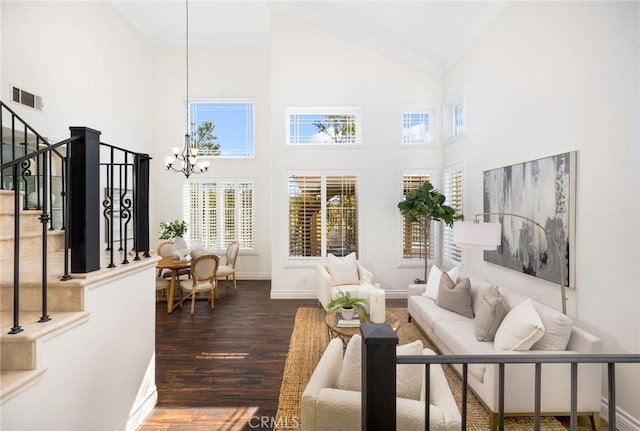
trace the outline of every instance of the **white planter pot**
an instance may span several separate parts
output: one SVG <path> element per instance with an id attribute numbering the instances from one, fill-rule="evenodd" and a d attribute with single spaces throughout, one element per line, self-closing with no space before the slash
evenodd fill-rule
<path id="1" fill-rule="evenodd" d="M 349 320 L 353 319 L 355 313 L 355 309 L 354 308 L 348 309 L 342 308 L 342 311 L 341 309 L 343 319 L 348 320 Z"/>

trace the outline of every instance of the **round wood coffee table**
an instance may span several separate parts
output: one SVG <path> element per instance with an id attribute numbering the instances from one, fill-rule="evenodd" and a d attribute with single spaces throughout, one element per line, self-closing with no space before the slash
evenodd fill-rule
<path id="1" fill-rule="evenodd" d="M 336 312 L 326 313 L 325 322 L 328 328 L 330 338 L 335 338 L 337 337 L 341 339 L 346 346 L 350 339 L 353 335 L 360 333 L 360 327 L 337 327 L 337 320 Z M 400 318 L 395 314 L 387 310 L 385 314 L 385 323 L 389 324 L 394 331 L 397 331 L 400 325 Z"/>

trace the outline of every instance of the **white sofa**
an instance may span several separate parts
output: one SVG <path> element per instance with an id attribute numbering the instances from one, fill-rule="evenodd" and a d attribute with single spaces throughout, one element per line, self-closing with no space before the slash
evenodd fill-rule
<path id="1" fill-rule="evenodd" d="M 327 262 L 316 265 L 316 274 L 317 272 L 316 282 L 317 296 L 320 303 L 325 310 L 330 301 L 338 297 L 338 291 L 349 292 L 354 297 L 358 297 L 361 284 L 369 284 L 373 283 L 373 273 L 358 263 L 355 264 L 357 271 L 357 278 L 345 284 L 340 283 L 336 283 L 329 271 Z"/>
<path id="2" fill-rule="evenodd" d="M 338 389 L 340 376 L 343 366 L 343 342 L 336 338 L 330 342 L 315 369 L 304 391 L 301 402 L 301 422 L 303 431 L 351 431 L 361 429 L 361 391 Z M 459 431 L 461 426 L 460 414 L 441 367 L 432 364 L 430 380 L 430 429 L 434 431 Z M 425 406 L 424 401 L 424 377 L 422 380 L 420 399 L 397 398 L 397 429 L 404 431 L 424 431 Z M 436 354 L 428 349 L 424 349 L 423 354 Z M 361 338 L 354 336 L 353 341 L 361 343 Z M 423 370 L 423 365 L 416 365 Z M 344 353 L 346 358 L 350 353 Z M 421 343 L 419 349 L 423 349 Z"/>
<path id="3" fill-rule="evenodd" d="M 510 354 L 525 355 L 529 353 L 543 354 L 576 353 L 594 354 L 602 352 L 602 340 L 573 325 L 566 350 L 542 350 L 512 351 L 496 350 L 493 341 L 480 342 L 476 339 L 474 320 L 437 306 L 434 300 L 424 296 L 425 285 L 410 285 L 408 292 L 408 305 L 409 321 L 413 320 L 433 342 L 442 353 L 458 355 L 471 354 Z M 505 416 L 529 414 L 534 411 L 534 364 L 512 364 L 505 366 Z M 541 394 L 541 411 L 543 415 L 567 415 L 570 411 L 570 364 L 543 364 L 542 369 Z M 601 403 L 601 375 L 602 369 L 600 364 L 579 364 L 578 369 L 578 415 L 590 415 L 594 428 L 598 428 Z M 498 400 L 498 366 L 493 364 L 477 364 L 468 366 L 468 381 L 470 386 L 491 413 L 491 423 L 494 430 L 497 424 Z M 488 282 L 471 277 L 471 298 L 474 309 L 483 291 L 492 287 Z M 511 309 L 528 298 L 501 286 L 498 290 Z M 535 308 L 538 312 L 551 316 L 560 312 L 534 301 Z M 461 366 L 455 368 L 460 372 Z"/>

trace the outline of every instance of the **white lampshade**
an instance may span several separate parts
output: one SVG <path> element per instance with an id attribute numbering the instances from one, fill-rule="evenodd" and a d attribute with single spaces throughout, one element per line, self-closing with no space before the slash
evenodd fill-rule
<path id="1" fill-rule="evenodd" d="M 495 250 L 501 243 L 501 223 L 463 222 L 455 222 L 453 228 L 453 241 L 455 245 L 461 248 L 466 248 L 488 250 Z"/>

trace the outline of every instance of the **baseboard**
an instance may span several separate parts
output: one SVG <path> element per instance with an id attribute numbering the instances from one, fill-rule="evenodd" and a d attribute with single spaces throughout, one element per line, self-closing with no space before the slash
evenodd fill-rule
<path id="1" fill-rule="evenodd" d="M 127 422 L 125 430 L 128 431 L 134 431 L 139 428 L 144 421 L 147 417 L 153 410 L 157 404 L 158 400 L 158 393 L 156 388 L 130 417 Z"/>
<path id="2" fill-rule="evenodd" d="M 271 289 L 270 299 L 316 299 L 317 295 L 315 289 L 311 290 L 275 290 Z"/>
<path id="3" fill-rule="evenodd" d="M 620 409 L 620 407 L 616 407 L 616 426 L 617 430 L 622 431 L 640 431 L 640 419 L 634 417 L 624 410 Z M 601 407 L 601 416 L 603 420 L 608 421 L 609 410 L 609 406 L 608 399 L 602 396 Z"/>
<path id="4" fill-rule="evenodd" d="M 237 273 L 237 280 L 271 280 L 271 273 Z"/>
<path id="5" fill-rule="evenodd" d="M 297 290 L 273 290 L 272 288 L 270 298 L 273 299 L 317 299 L 317 294 L 315 289 L 309 290 L 295 289 Z M 392 291 L 394 290 L 385 290 L 385 297 L 391 299 L 403 299 L 407 298 L 407 290 Z"/>

